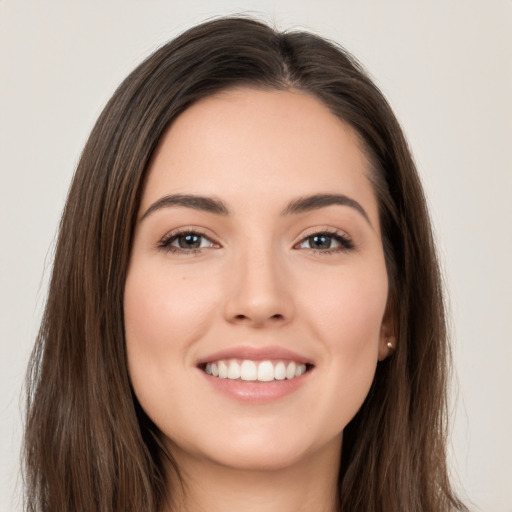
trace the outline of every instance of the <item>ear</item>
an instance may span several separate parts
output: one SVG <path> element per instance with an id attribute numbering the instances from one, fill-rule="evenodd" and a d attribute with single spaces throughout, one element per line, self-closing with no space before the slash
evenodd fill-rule
<path id="1" fill-rule="evenodd" d="M 394 305 L 390 299 L 388 302 L 381 326 L 378 354 L 378 360 L 382 361 L 391 355 L 396 349 L 396 341 L 397 337 L 396 332 L 396 318 Z"/>

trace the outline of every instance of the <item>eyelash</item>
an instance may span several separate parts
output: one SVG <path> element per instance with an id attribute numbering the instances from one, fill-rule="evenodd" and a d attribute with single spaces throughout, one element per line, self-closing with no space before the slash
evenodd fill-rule
<path id="1" fill-rule="evenodd" d="M 201 248 L 184 249 L 176 247 L 169 245 L 180 237 L 186 235 L 194 235 L 200 237 L 205 238 L 213 243 L 211 239 L 203 233 L 199 231 L 192 229 L 187 229 L 168 233 L 158 244 L 158 248 L 171 253 L 177 253 L 191 255 L 195 255 L 201 252 Z"/>
<path id="2" fill-rule="evenodd" d="M 325 256 L 349 251 L 354 249 L 355 245 L 347 235 L 337 230 L 323 230 L 316 231 L 306 236 L 296 245 L 300 245 L 315 236 L 325 236 L 331 238 L 340 244 L 337 248 L 330 248 L 326 250 L 319 250 L 312 248 L 307 249 L 315 252 L 319 255 Z M 198 255 L 203 250 L 200 248 L 185 249 L 172 246 L 171 244 L 183 235 L 194 235 L 198 237 L 204 238 L 215 244 L 211 239 L 202 232 L 192 229 L 186 229 L 168 233 L 158 244 L 158 248 L 166 252 L 191 255 Z"/>

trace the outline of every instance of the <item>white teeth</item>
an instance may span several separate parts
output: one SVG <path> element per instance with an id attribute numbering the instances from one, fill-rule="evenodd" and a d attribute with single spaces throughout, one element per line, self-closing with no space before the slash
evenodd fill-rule
<path id="1" fill-rule="evenodd" d="M 282 361 L 275 363 L 269 360 L 258 362 L 250 360 L 244 360 L 240 363 L 236 360 L 222 360 L 215 362 L 206 364 L 204 370 L 209 375 L 225 379 L 252 381 L 269 382 L 276 380 L 292 379 L 303 375 L 306 371 L 306 365 L 293 362 L 286 364 Z"/>
<path id="2" fill-rule="evenodd" d="M 235 380 L 239 378 L 240 378 L 241 374 L 240 365 L 235 361 L 231 361 L 228 368 L 228 372 L 227 377 L 230 379 Z"/>
<path id="3" fill-rule="evenodd" d="M 284 380 L 286 376 L 286 368 L 283 362 L 278 362 L 274 369 L 274 378 L 277 380 Z"/>
<path id="4" fill-rule="evenodd" d="M 274 380 L 274 369 L 273 365 L 271 361 L 264 361 L 258 364 L 258 381 L 268 382 Z"/>
<path id="5" fill-rule="evenodd" d="M 297 365 L 295 372 L 295 377 L 298 377 L 302 375 L 305 371 L 306 370 L 305 365 Z"/>
<path id="6" fill-rule="evenodd" d="M 224 361 L 219 361 L 219 367 L 218 376 L 221 378 L 227 378 L 228 376 L 228 368 Z"/>
<path id="7" fill-rule="evenodd" d="M 243 380 L 250 381 L 257 380 L 258 371 L 256 365 L 253 361 L 247 360 L 243 360 L 241 367 L 241 379 Z"/>

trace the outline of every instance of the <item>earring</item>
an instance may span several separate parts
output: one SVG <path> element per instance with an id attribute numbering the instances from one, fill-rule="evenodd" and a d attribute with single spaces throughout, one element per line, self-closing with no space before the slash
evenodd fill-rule
<path id="1" fill-rule="evenodd" d="M 393 344 L 391 342 L 387 342 L 387 346 L 389 349 L 393 349 Z"/>

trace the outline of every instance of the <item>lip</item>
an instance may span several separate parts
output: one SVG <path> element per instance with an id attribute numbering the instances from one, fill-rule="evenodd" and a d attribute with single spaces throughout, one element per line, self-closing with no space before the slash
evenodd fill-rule
<path id="1" fill-rule="evenodd" d="M 215 352 L 197 361 L 197 368 L 209 386 L 218 392 L 234 400 L 246 403 L 258 404 L 267 403 L 283 398 L 293 393 L 307 383 L 314 367 L 312 360 L 293 351 L 277 346 L 262 347 L 238 346 Z M 269 382 L 246 381 L 227 379 L 223 379 L 206 374 L 203 369 L 205 363 L 223 360 L 232 359 L 260 361 L 267 360 L 293 361 L 300 364 L 308 365 L 308 371 L 299 377 L 292 379 L 276 380 Z"/>
<path id="2" fill-rule="evenodd" d="M 300 364 L 313 365 L 312 360 L 286 348 L 275 346 L 261 347 L 243 346 L 239 346 L 222 350 L 208 355 L 199 359 L 195 365 L 202 366 L 209 362 L 214 362 L 223 359 L 229 359 L 250 360 L 257 361 L 270 360 L 293 361 Z"/>
<path id="3" fill-rule="evenodd" d="M 243 402 L 256 404 L 274 401 L 285 397 L 293 393 L 305 384 L 310 378 L 312 371 L 310 370 L 299 377 L 289 380 L 285 379 L 280 381 L 276 380 L 269 382 L 246 381 L 217 378 L 207 374 L 203 370 L 198 370 L 214 390 L 232 399 Z"/>

